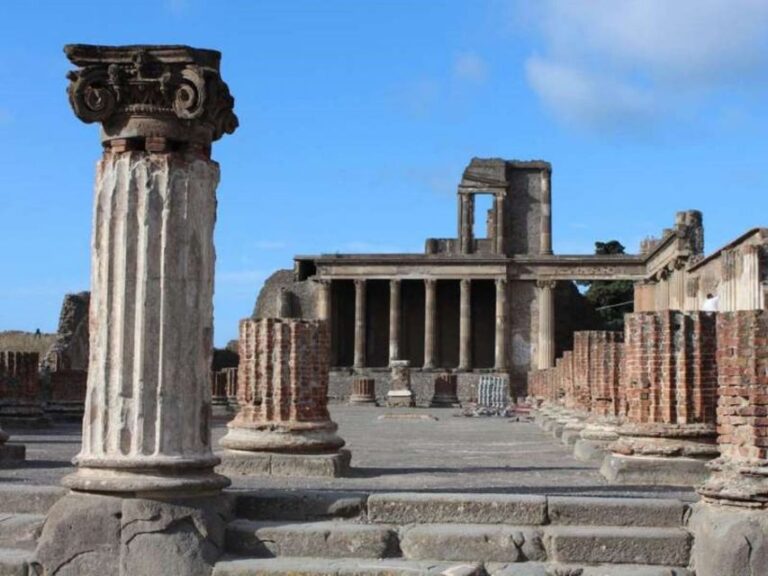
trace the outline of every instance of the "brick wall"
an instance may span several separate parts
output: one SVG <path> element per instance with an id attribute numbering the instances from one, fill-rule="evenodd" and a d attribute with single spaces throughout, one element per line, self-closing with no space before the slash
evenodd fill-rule
<path id="1" fill-rule="evenodd" d="M 329 344 L 327 323 L 322 320 L 269 319 L 243 319 L 240 324 L 238 386 L 237 394 L 241 409 L 238 420 L 263 421 L 311 422 L 330 420 L 327 407 Z"/>
<path id="2" fill-rule="evenodd" d="M 0 351 L 0 400 L 39 400 L 41 391 L 38 369 L 39 361 L 39 354 L 34 352 Z"/>
<path id="3" fill-rule="evenodd" d="M 639 313 L 626 315 L 625 322 L 624 362 L 621 385 L 626 395 L 627 411 L 626 418 L 629 423 L 695 424 L 715 422 L 715 404 L 717 381 L 716 358 L 716 329 L 714 316 L 704 313 L 688 313 L 665 311 L 654 313 Z"/>
<path id="4" fill-rule="evenodd" d="M 722 456 L 734 462 L 746 462 L 768 459 L 768 311 L 745 311 L 718 314 L 717 325 L 717 363 L 719 387 L 719 397 L 717 406 L 718 440 Z"/>

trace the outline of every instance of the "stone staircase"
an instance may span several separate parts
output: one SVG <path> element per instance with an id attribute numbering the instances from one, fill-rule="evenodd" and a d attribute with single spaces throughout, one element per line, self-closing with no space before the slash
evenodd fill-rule
<path id="1" fill-rule="evenodd" d="M 227 555 L 217 565 L 213 576 L 386 576 L 423 574 L 513 576 L 692 576 L 688 568 L 692 539 L 685 526 L 689 508 L 681 501 L 640 499 L 409 493 L 371 495 L 327 492 L 264 491 L 237 495 L 235 509 L 237 519 L 230 523 L 227 534 Z"/>
<path id="2" fill-rule="evenodd" d="M 376 494 L 310 491 L 271 490 L 254 492 L 230 492 L 234 518 L 227 528 L 226 553 L 216 565 L 213 576 L 391 576 L 429 574 L 452 576 L 694 576 L 688 567 L 693 539 L 686 529 L 688 506 L 678 500 L 658 499 L 598 498 L 487 494 L 380 493 Z M 59 487 L 0 487 L 0 576 L 31 576 L 28 565 L 48 508 L 64 493 Z"/>

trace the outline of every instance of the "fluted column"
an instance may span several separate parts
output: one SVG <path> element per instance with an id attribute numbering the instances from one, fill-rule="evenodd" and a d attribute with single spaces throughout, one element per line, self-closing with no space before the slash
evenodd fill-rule
<path id="1" fill-rule="evenodd" d="M 389 358 L 390 362 L 400 359 L 401 321 L 401 281 L 397 279 L 390 280 L 390 299 L 389 322 Z"/>
<path id="2" fill-rule="evenodd" d="M 459 369 L 464 370 L 471 370 L 472 366 L 472 361 L 471 348 L 472 344 L 471 335 L 471 279 L 460 279 L 460 315 L 459 338 L 460 342 L 459 359 Z"/>
<path id="3" fill-rule="evenodd" d="M 354 352 L 354 369 L 361 369 L 365 367 L 366 357 L 366 281 L 363 279 L 358 279 L 354 281 L 355 287 L 355 329 Z"/>
<path id="4" fill-rule="evenodd" d="M 424 354 L 424 368 L 429 369 L 435 368 L 436 364 L 436 317 L 437 311 L 436 288 L 436 280 L 432 279 L 425 279 L 425 311 Z"/>
<path id="5" fill-rule="evenodd" d="M 209 158 L 211 142 L 237 128 L 232 99 L 218 72 L 220 53 L 183 47 L 97 47 L 78 45 L 66 47 L 67 57 L 81 69 L 70 73 L 69 99 L 77 116 L 86 123 L 101 122 L 104 153 L 97 167 L 91 260 L 90 357 L 82 448 L 75 460 L 79 470 L 63 480 L 66 486 L 83 491 L 116 492 L 168 491 L 221 488 L 230 482 L 212 471 L 219 460 L 212 453 L 210 437 L 211 390 L 207 382 L 213 343 L 213 315 L 212 302 L 215 252 L 213 242 L 219 166 Z"/>
<path id="6" fill-rule="evenodd" d="M 555 329 L 554 306 L 554 295 L 555 281 L 538 281 L 537 285 L 539 289 L 539 312 L 538 317 L 539 321 L 538 342 L 538 369 L 544 369 L 554 367 L 555 353 Z"/>
<path id="7" fill-rule="evenodd" d="M 331 280 L 325 279 L 317 280 L 316 306 L 317 319 L 329 321 L 331 317 Z"/>
<path id="8" fill-rule="evenodd" d="M 495 330 L 495 371 L 505 371 L 507 368 L 507 348 L 506 343 L 507 339 L 508 321 L 507 291 L 508 287 L 507 278 L 498 278 L 496 282 Z"/>

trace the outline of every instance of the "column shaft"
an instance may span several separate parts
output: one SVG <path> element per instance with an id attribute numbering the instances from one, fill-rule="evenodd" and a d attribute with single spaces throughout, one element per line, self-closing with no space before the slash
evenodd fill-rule
<path id="1" fill-rule="evenodd" d="M 506 279 L 496 279 L 495 337 L 495 370 L 504 372 L 507 368 L 507 345 L 506 347 L 508 324 L 508 317 L 507 294 L 508 284 Z"/>
<path id="2" fill-rule="evenodd" d="M 552 214 L 551 209 L 552 205 L 551 200 L 551 173 L 548 171 L 542 171 L 541 176 L 541 210 L 540 233 L 540 253 L 544 255 L 549 255 L 553 253 L 552 248 L 552 235 L 551 230 Z"/>
<path id="3" fill-rule="evenodd" d="M 355 284 L 355 329 L 354 352 L 354 369 L 361 369 L 365 367 L 366 358 L 366 281 L 362 279 L 354 280 Z"/>
<path id="4" fill-rule="evenodd" d="M 325 320 L 330 320 L 331 316 L 331 280 L 324 279 L 317 282 L 317 298 L 316 305 L 317 307 L 316 312 L 318 319 Z"/>
<path id="5" fill-rule="evenodd" d="M 471 279 L 464 279 L 460 280 L 460 316 L 459 337 L 460 341 L 459 360 L 459 369 L 464 370 L 470 370 L 472 366 L 472 360 L 471 349 L 472 345 L 471 332 Z"/>
<path id="6" fill-rule="evenodd" d="M 538 344 L 538 369 L 544 369 L 554 367 L 555 351 L 555 329 L 554 306 L 554 291 L 555 282 L 551 281 L 538 281 L 539 293 L 539 321 Z"/>
<path id="7" fill-rule="evenodd" d="M 430 369 L 436 367 L 436 313 L 437 309 L 436 288 L 436 281 L 433 279 L 425 279 L 425 312 L 424 355 L 424 368 Z"/>
<path id="8" fill-rule="evenodd" d="M 389 322 L 389 361 L 400 360 L 401 323 L 401 281 L 396 279 L 390 280 L 390 299 Z"/>

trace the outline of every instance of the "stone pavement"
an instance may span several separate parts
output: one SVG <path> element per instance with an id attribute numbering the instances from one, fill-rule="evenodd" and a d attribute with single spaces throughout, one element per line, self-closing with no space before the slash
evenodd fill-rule
<path id="1" fill-rule="evenodd" d="M 575 461 L 569 449 L 533 424 L 501 418 L 471 418 L 456 416 L 458 409 L 394 409 L 363 406 L 330 405 L 332 419 L 339 424 L 339 434 L 352 452 L 352 477 L 346 478 L 234 477 L 232 488 L 300 488 L 372 491 L 420 491 L 605 496 L 672 497 L 695 501 L 694 490 L 658 486 L 610 485 L 599 473 L 599 464 Z M 70 460 L 79 450 L 80 431 L 77 425 L 59 425 L 48 430 L 10 430 L 14 441 L 26 444 L 28 462 L 17 468 L 0 469 L 0 483 L 49 485 L 58 483 L 62 476 L 73 471 Z M 225 420 L 217 420 L 213 428 L 214 448 L 220 450 L 218 441 L 226 432 Z"/>

